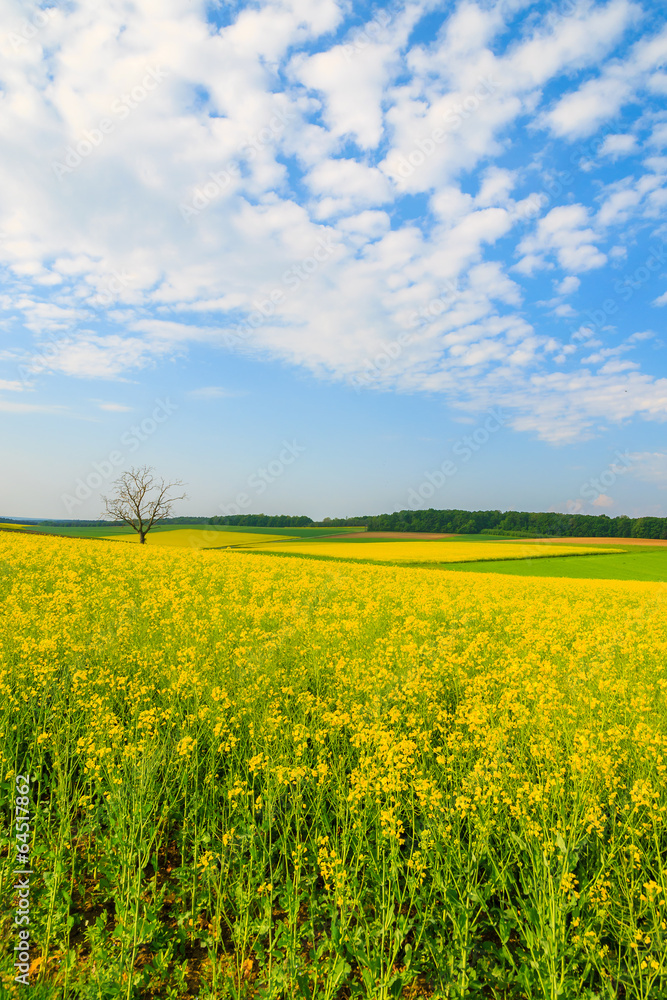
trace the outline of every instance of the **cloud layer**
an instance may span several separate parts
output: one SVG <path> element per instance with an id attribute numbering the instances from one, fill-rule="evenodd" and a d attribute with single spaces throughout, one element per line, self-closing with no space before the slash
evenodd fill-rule
<path id="1" fill-rule="evenodd" d="M 215 24 L 202 0 L 102 0 L 43 10 L 4 0 L 1 51 L 0 261 L 3 268 L 2 407 L 30 411 L 42 404 L 16 402 L 16 389 L 32 392 L 46 370 L 82 378 L 126 379 L 195 345 L 282 360 L 363 391 L 441 392 L 453 406 L 472 412 L 497 402 L 513 412 L 513 426 L 558 443 L 589 437 L 610 421 L 639 417 L 662 421 L 667 413 L 667 382 L 632 359 L 643 344 L 629 318 L 616 315 L 630 295 L 664 303 L 667 258 L 660 259 L 667 192 L 666 28 L 648 3 L 574 3 L 542 15 L 522 0 L 458 4 L 448 16 L 431 0 L 413 0 L 355 24 L 336 0 L 268 0 L 239 8 L 229 23 Z M 642 259 L 620 274 L 629 248 Z M 601 297 L 602 275 L 614 291 Z"/>

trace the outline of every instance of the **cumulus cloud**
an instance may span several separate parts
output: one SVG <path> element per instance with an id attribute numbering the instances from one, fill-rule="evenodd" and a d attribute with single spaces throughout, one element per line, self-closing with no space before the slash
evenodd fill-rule
<path id="1" fill-rule="evenodd" d="M 582 204 L 573 204 L 554 208 L 538 222 L 535 233 L 522 240 L 518 247 L 519 252 L 538 262 L 542 261 L 545 255 L 555 255 L 562 269 L 579 273 L 601 267 L 606 261 L 606 255 L 595 246 L 596 234 L 589 226 L 588 210 Z"/>
<path id="2" fill-rule="evenodd" d="M 421 3 L 409 3 L 399 16 L 380 11 L 362 27 L 354 29 L 342 43 L 311 56 L 303 55 L 295 56 L 290 67 L 291 75 L 309 90 L 321 96 L 323 103 L 322 113 L 327 126 L 329 142 L 347 136 L 352 137 L 359 147 L 366 150 L 376 148 L 383 136 L 384 123 L 383 102 L 387 85 L 400 67 L 400 51 L 416 21 L 426 6 Z M 304 149 L 305 159 L 309 154 Z"/>
<path id="3" fill-rule="evenodd" d="M 606 136 L 600 149 L 600 155 L 615 158 L 632 153 L 637 149 L 637 140 L 635 136 L 628 133 L 622 134 L 610 134 Z"/>
<path id="4" fill-rule="evenodd" d="M 598 508 L 604 508 L 608 509 L 614 506 L 614 500 L 609 496 L 605 494 L 599 494 L 592 502 L 591 500 L 591 505 Z"/>
<path id="5" fill-rule="evenodd" d="M 556 287 L 557 293 L 561 295 L 568 295 L 577 291 L 581 284 L 580 279 L 573 275 L 568 275 L 559 282 Z"/>

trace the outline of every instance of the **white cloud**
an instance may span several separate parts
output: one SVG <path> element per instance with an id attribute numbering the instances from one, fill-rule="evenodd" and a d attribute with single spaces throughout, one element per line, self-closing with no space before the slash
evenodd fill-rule
<path id="1" fill-rule="evenodd" d="M 131 412 L 133 408 L 123 404 L 111 402 L 96 401 L 99 408 L 100 409 L 106 412 Z"/>
<path id="2" fill-rule="evenodd" d="M 390 215 L 383 211 L 366 210 L 358 214 L 338 219 L 338 228 L 344 232 L 361 235 L 363 241 L 375 239 L 383 235 L 390 229 L 391 223 Z"/>
<path id="3" fill-rule="evenodd" d="M 638 176 L 627 176 L 602 187 L 598 196 L 601 204 L 597 217 L 597 222 L 604 227 L 624 225 L 631 219 L 651 219 L 663 216 L 667 203 L 667 157 L 648 157 L 643 162 L 644 171 Z M 613 256 L 623 251 L 614 250 Z"/>
<path id="4" fill-rule="evenodd" d="M 0 412 L 16 415 L 43 414 L 61 415 L 67 412 L 65 407 L 59 405 L 31 404 L 17 402 L 0 399 Z"/>
<path id="5" fill-rule="evenodd" d="M 72 377 L 91 379 L 119 379 L 127 372 L 146 367 L 154 362 L 155 356 L 167 351 L 163 348 L 161 352 L 159 346 L 140 339 L 119 334 L 104 336 L 82 334 L 67 341 L 48 354 L 40 357 L 34 363 L 40 371 L 45 369 Z"/>
<path id="6" fill-rule="evenodd" d="M 511 406 L 518 413 L 513 422 L 514 429 L 534 432 L 541 438 L 555 444 L 564 444 L 593 437 L 597 431 L 600 420 L 608 420 L 611 414 L 618 423 L 637 415 L 660 421 L 667 421 L 667 379 L 653 379 L 649 376 L 635 371 L 619 374 L 600 374 L 583 370 L 577 373 L 556 372 L 532 375 L 523 385 L 517 384 L 512 392 L 496 397 L 500 405 Z"/>
<path id="7" fill-rule="evenodd" d="M 533 253 L 526 253 L 512 269 L 526 276 L 532 276 L 538 270 L 545 268 L 551 268 L 553 265 L 545 261 L 541 255 Z M 519 248 L 521 253 L 525 248 Z"/>
<path id="8" fill-rule="evenodd" d="M 572 139 L 584 137 L 592 133 L 600 124 L 614 115 L 625 101 L 629 100 L 633 92 L 632 83 L 622 72 L 609 70 L 606 75 L 588 82 L 578 92 L 570 94 L 560 100 L 556 107 L 545 118 L 545 122 L 555 135 Z"/>
<path id="9" fill-rule="evenodd" d="M 661 149 L 667 147 L 667 122 L 663 122 L 655 126 L 648 140 L 648 145 L 655 146 Z"/>
<path id="10" fill-rule="evenodd" d="M 614 500 L 609 496 L 605 494 L 599 494 L 592 502 L 591 500 L 591 505 L 597 508 L 603 508 L 607 509 L 614 506 Z"/>
<path id="11" fill-rule="evenodd" d="M 568 275 L 559 282 L 556 286 L 556 290 L 559 295 L 568 295 L 576 292 L 579 288 L 581 283 L 579 278 L 572 275 Z"/>
<path id="12" fill-rule="evenodd" d="M 357 210 L 383 204 L 391 199 L 391 191 L 387 178 L 376 168 L 370 167 L 351 159 L 325 159 L 313 168 L 308 176 L 307 182 L 312 192 L 320 199 L 315 209 L 318 218 L 325 218 L 329 215 Z"/>
<path id="13" fill-rule="evenodd" d="M 650 330 L 636 332 L 630 336 L 627 340 L 627 344 L 633 344 L 638 343 L 652 339 L 655 337 L 655 333 Z"/>
<path id="14" fill-rule="evenodd" d="M 509 170 L 491 166 L 483 175 L 479 192 L 475 199 L 476 204 L 483 207 L 501 205 L 506 205 L 509 198 L 509 194 L 517 180 L 517 173 Z"/>
<path id="15" fill-rule="evenodd" d="M 523 239 L 517 249 L 531 258 L 540 260 L 542 254 L 555 254 L 559 264 L 564 270 L 580 273 L 601 267 L 606 262 L 606 256 L 593 244 L 597 237 L 594 231 L 588 227 L 588 210 L 579 203 L 555 208 L 538 221 L 535 233 Z"/>
<path id="16" fill-rule="evenodd" d="M 662 488 L 667 488 L 667 453 L 661 452 L 636 452 L 629 455 L 632 464 L 630 470 L 635 477 L 642 481 L 656 484 Z"/>
<path id="17" fill-rule="evenodd" d="M 603 226 L 622 223 L 631 215 L 641 199 L 640 193 L 632 187 L 627 186 L 627 182 L 621 182 L 616 188 L 606 199 L 600 209 L 597 218 L 599 223 Z"/>
<path id="18" fill-rule="evenodd" d="M 606 64 L 600 75 L 585 82 L 579 89 L 560 98 L 553 108 L 542 120 L 554 135 L 571 139 L 581 138 L 592 134 L 599 125 L 613 117 L 625 103 L 633 99 L 638 91 L 648 84 L 651 70 L 664 61 L 667 54 L 667 27 L 654 37 L 640 40 L 633 46 L 626 60 L 614 60 Z"/>
<path id="19" fill-rule="evenodd" d="M 324 100 L 323 116 L 328 127 L 329 141 L 351 135 L 360 148 L 366 150 L 375 148 L 381 140 L 383 131 L 383 101 L 385 89 L 398 66 L 400 49 L 422 9 L 422 4 L 412 3 L 397 17 L 391 20 L 385 11 L 385 17 L 371 20 L 364 31 L 356 30 L 345 42 L 311 56 L 302 55 L 293 59 L 290 69 L 292 76 L 311 90 L 322 95 Z M 308 158 L 307 149 L 303 153 Z"/>
<path id="20" fill-rule="evenodd" d="M 638 6 L 625 0 L 614 0 L 604 6 L 582 5 L 569 17 L 564 17 L 555 20 L 553 29 L 536 33 L 529 41 L 518 45 L 505 64 L 514 81 L 542 85 L 550 78 L 565 69 L 577 69 L 594 63 L 602 57 L 620 37 L 639 10 Z"/>
<path id="21" fill-rule="evenodd" d="M 600 155 L 615 158 L 624 155 L 628 155 L 637 149 L 637 141 L 635 136 L 631 134 L 626 133 L 624 134 L 607 134 L 600 149 Z"/>
<path id="22" fill-rule="evenodd" d="M 600 372 L 602 374 L 614 374 L 627 371 L 639 369 L 639 364 L 628 360 L 619 360 L 613 359 L 608 361 L 601 367 Z"/>

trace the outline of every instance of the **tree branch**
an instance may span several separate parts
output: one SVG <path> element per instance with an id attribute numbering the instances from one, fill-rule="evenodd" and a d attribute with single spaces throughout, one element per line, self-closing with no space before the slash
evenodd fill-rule
<path id="1" fill-rule="evenodd" d="M 127 471 L 114 483 L 115 493 L 111 496 L 101 498 L 105 505 L 105 510 L 102 516 L 108 516 L 128 524 L 139 534 L 141 542 L 155 524 L 171 515 L 174 503 L 187 498 L 187 492 L 173 497 L 169 495 L 172 490 L 183 485 L 181 480 L 168 483 L 163 479 L 157 482 L 150 467 L 144 466 Z"/>

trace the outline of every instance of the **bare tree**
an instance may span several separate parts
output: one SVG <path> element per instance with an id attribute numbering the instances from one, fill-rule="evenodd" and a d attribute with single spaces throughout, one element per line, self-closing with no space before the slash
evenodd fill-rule
<path id="1" fill-rule="evenodd" d="M 170 516 L 175 502 L 188 498 L 186 493 L 176 496 L 170 496 L 170 491 L 185 484 L 180 481 L 166 483 L 164 479 L 157 480 L 153 474 L 154 470 L 146 465 L 138 468 L 132 468 L 113 483 L 115 490 L 112 496 L 101 498 L 105 505 L 104 516 L 123 521 L 132 527 L 139 534 L 139 543 L 144 544 L 146 535 L 157 522 Z"/>

